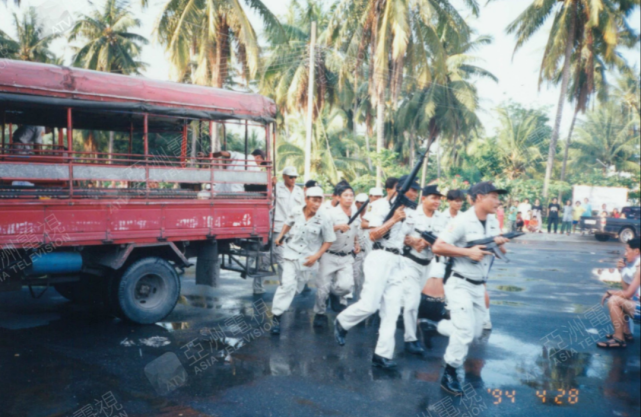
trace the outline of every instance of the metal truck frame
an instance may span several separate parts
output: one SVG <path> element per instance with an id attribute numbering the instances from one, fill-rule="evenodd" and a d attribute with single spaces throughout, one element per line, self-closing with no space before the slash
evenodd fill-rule
<path id="1" fill-rule="evenodd" d="M 222 257 L 228 256 L 224 267 L 250 275 L 250 258 L 269 240 L 272 203 L 272 151 L 274 147 L 276 107 L 271 100 L 258 95 L 43 64 L 0 59 L 0 114 L 2 125 L 0 152 L 0 292 L 28 287 L 53 286 L 68 299 L 103 303 L 117 316 L 141 324 L 155 323 L 171 313 L 180 295 L 180 272 L 191 265 L 190 258 L 197 258 L 196 283 L 216 287 Z M 74 129 L 91 135 L 95 131 L 116 132 L 126 143 L 127 153 L 105 153 L 83 148 Z M 215 151 L 227 148 L 226 127 L 232 125 L 245 134 L 244 163 L 214 157 Z M 12 140 L 17 125 L 44 126 L 52 131 L 43 144 L 23 145 Z M 248 148 L 248 130 L 257 128 L 264 132 L 266 158 L 259 167 L 254 164 Z M 159 138 L 174 137 L 174 152 L 154 148 Z M 190 145 L 206 152 L 187 154 Z M 242 191 L 232 191 L 234 184 L 242 184 Z"/>

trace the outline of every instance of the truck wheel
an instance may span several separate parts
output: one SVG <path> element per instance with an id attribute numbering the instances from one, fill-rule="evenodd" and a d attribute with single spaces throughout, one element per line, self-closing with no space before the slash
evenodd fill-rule
<path id="1" fill-rule="evenodd" d="M 601 242 L 605 242 L 609 240 L 610 236 L 606 234 L 596 234 L 594 235 L 596 239 L 596 240 Z"/>
<path id="2" fill-rule="evenodd" d="M 139 260 L 130 265 L 121 275 L 113 280 L 111 292 L 112 301 L 111 305 L 115 314 L 121 318 L 140 324 L 152 324 L 165 318 L 174 308 L 180 295 L 180 280 L 172 266 L 162 258 L 154 257 L 147 257 Z"/>
<path id="3" fill-rule="evenodd" d="M 622 243 L 626 243 L 631 239 L 635 238 L 635 233 L 633 229 L 629 228 L 623 228 L 619 234 L 619 239 Z"/>

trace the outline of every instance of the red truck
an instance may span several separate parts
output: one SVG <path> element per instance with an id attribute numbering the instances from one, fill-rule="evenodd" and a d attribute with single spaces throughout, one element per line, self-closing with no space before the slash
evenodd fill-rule
<path id="1" fill-rule="evenodd" d="M 0 148 L 0 291 L 13 291 L 28 286 L 35 297 L 38 288 L 53 286 L 66 298 L 104 303 L 118 317 L 142 324 L 159 322 L 173 310 L 180 294 L 180 275 L 197 258 L 196 283 L 215 286 L 221 267 L 240 271 L 246 276 L 251 272 L 250 260 L 269 237 L 272 202 L 272 151 L 275 141 L 276 104 L 260 95 L 35 63 L 0 59 L 0 116 L 2 120 L 2 140 Z M 216 158 L 216 152 L 227 148 L 228 129 L 242 139 L 235 159 Z M 251 129 L 253 142 L 261 142 L 265 158 L 257 165 L 248 148 L 248 137 Z M 109 132 L 109 152 L 99 152 L 93 144 L 99 132 Z M 43 131 L 38 140 L 29 142 L 24 130 Z"/>

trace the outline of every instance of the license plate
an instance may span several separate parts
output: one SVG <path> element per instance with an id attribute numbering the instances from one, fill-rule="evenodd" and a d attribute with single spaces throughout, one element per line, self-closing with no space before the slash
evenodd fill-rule
<path id="1" fill-rule="evenodd" d="M 584 223 L 588 225 L 596 225 L 596 220 L 585 220 Z"/>

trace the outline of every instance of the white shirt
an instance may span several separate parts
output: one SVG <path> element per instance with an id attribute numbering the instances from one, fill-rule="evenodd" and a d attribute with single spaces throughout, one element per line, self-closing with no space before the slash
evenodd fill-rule
<path id="1" fill-rule="evenodd" d="M 260 171 L 260 167 L 256 163 L 255 159 L 252 155 L 248 155 L 246 159 L 244 152 L 243 153 L 232 151 L 230 153 L 230 158 L 225 161 L 227 170 L 244 171 Z M 229 192 L 244 192 L 244 184 L 240 183 L 230 183 L 229 186 Z"/>
<path id="2" fill-rule="evenodd" d="M 13 139 L 14 143 L 27 144 L 43 144 L 42 137 L 46 129 L 42 126 L 35 126 L 23 125 L 16 130 L 13 135 Z"/>
<path id="3" fill-rule="evenodd" d="M 420 237 L 420 234 L 415 230 L 435 232 L 434 226 L 439 222 L 440 213 L 436 210 L 431 217 L 428 218 L 420 204 L 416 210 L 410 210 L 406 209 L 408 216 L 412 216 L 416 227 L 409 233 L 409 236 L 414 237 Z M 409 254 L 421 259 L 430 260 L 434 257 L 431 247 L 427 247 L 420 252 L 418 252 L 412 247 Z"/>
<path id="4" fill-rule="evenodd" d="M 283 182 L 277 182 L 275 189 L 275 194 L 274 223 L 274 232 L 279 232 L 282 230 L 283 226 L 290 215 L 295 208 L 302 207 L 305 203 L 305 199 L 303 189 L 295 185 L 291 192 Z"/>
<path id="5" fill-rule="evenodd" d="M 355 246 L 355 241 L 359 224 L 358 227 L 355 220 L 350 226 L 350 230 L 344 233 L 340 231 L 335 231 L 336 239 L 328 251 L 337 252 L 343 252 L 348 253 L 353 251 Z M 351 216 L 346 215 L 341 206 L 333 207 L 327 210 L 327 213 L 334 226 L 348 223 Z M 356 212 L 352 209 L 351 211 L 352 215 Z"/>
<path id="6" fill-rule="evenodd" d="M 443 241 L 458 247 L 466 247 L 468 242 L 489 237 L 499 236 L 500 232 L 498 220 L 492 215 L 487 216 L 485 229 L 476 214 L 475 208 L 471 207 L 468 211 L 458 215 L 452 220 L 447 228 L 439 236 Z M 494 260 L 492 255 L 486 255 L 481 262 L 475 263 L 468 257 L 459 257 L 453 258 L 453 272 L 457 273 L 469 279 L 477 281 L 486 281 L 491 267 Z"/>
<path id="7" fill-rule="evenodd" d="M 529 213 L 532 209 L 532 205 L 528 203 L 520 203 L 518 207 L 518 213 L 519 211 L 522 215 L 522 219 L 525 220 L 530 220 L 530 213 Z"/>
<path id="8" fill-rule="evenodd" d="M 635 274 L 641 263 L 641 257 L 637 257 L 634 262 L 630 266 L 626 266 L 626 267 L 622 269 L 621 274 L 622 280 L 629 285 L 631 284 L 634 279 Z"/>
<path id="9" fill-rule="evenodd" d="M 288 234 L 288 239 L 284 246 L 283 259 L 294 260 L 303 259 L 318 252 L 323 244 L 327 242 L 334 242 L 336 237 L 331 220 L 327 214 L 322 210 L 318 210 L 316 214 L 307 221 L 303 211 L 304 207 L 296 207 L 288 218 L 285 224 L 292 227 Z"/>
<path id="10" fill-rule="evenodd" d="M 388 239 L 382 238 L 376 242 L 381 244 L 386 248 L 392 249 L 403 250 L 405 236 L 409 234 L 414 228 L 414 220 L 412 216 L 408 215 L 405 221 L 396 223 L 390 230 Z M 371 210 L 365 215 L 364 219 L 368 221 L 370 228 L 376 228 L 382 226 L 385 219 L 389 213 L 391 208 L 391 205 L 387 198 L 382 198 L 370 204 Z M 410 209 L 405 212 L 409 213 Z"/>
<path id="11" fill-rule="evenodd" d="M 362 229 L 362 218 L 360 215 L 354 222 L 353 224 L 356 225 L 360 248 L 361 248 L 361 253 L 365 255 L 371 251 L 372 247 L 372 243 L 369 237 L 369 230 Z"/>

